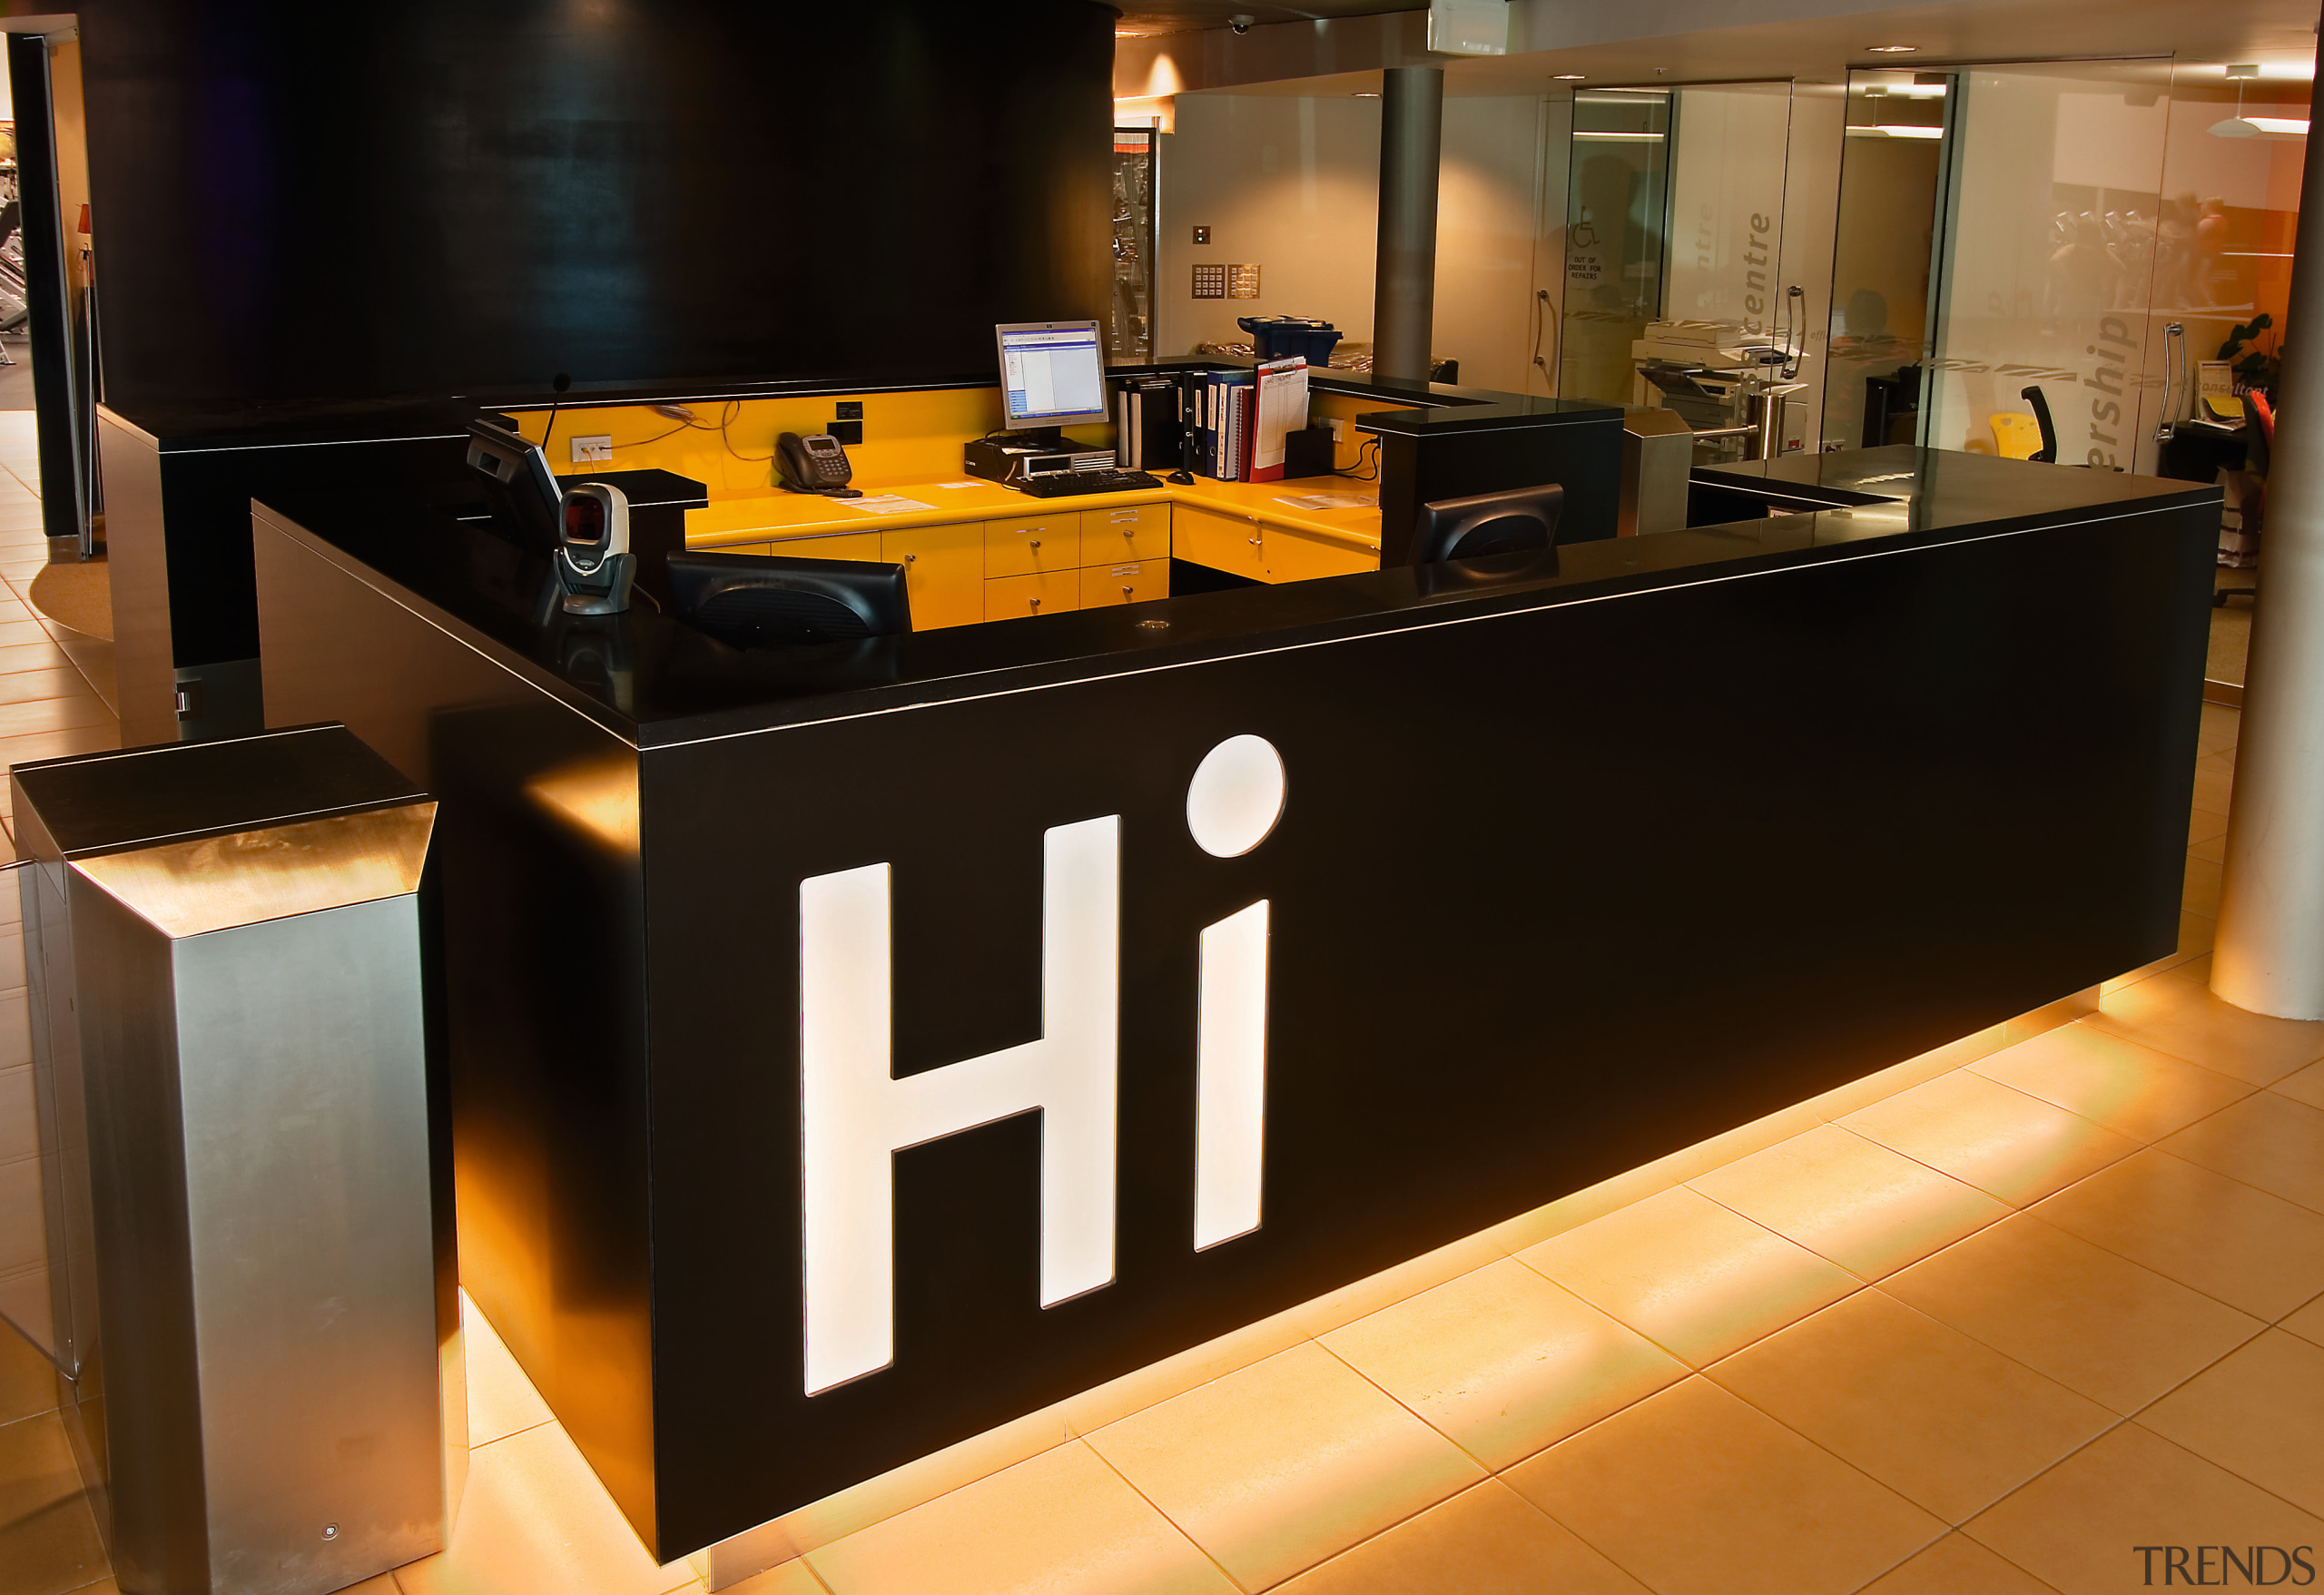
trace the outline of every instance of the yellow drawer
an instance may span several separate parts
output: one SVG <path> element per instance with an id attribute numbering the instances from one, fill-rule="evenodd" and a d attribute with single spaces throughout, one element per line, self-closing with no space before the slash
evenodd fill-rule
<path id="1" fill-rule="evenodd" d="M 1307 537 L 1285 527 L 1266 526 L 1260 528 L 1262 552 L 1269 582 L 1285 583 L 1378 569 L 1378 556 L 1373 552 Z"/>
<path id="2" fill-rule="evenodd" d="M 1080 521 L 1081 556 L 1085 567 L 1112 562 L 1166 559 L 1170 554 L 1171 506 L 1165 504 L 1148 504 L 1081 512 Z"/>
<path id="3" fill-rule="evenodd" d="M 798 537 L 775 540 L 767 551 L 784 556 L 878 563 L 881 561 L 881 534 L 875 532 L 854 534 Z"/>
<path id="4" fill-rule="evenodd" d="M 912 628 L 917 631 L 975 623 L 984 620 L 983 530 L 980 522 L 894 530 L 881 535 L 881 560 L 905 566 Z"/>
<path id="5" fill-rule="evenodd" d="M 1256 580 L 1266 580 L 1259 527 L 1250 518 L 1182 505 L 1175 507 L 1171 527 L 1171 552 L 1175 557 Z"/>
<path id="6" fill-rule="evenodd" d="M 984 522 L 984 573 L 987 577 L 1009 577 L 1042 572 L 1070 571 L 1082 565 L 1078 555 L 1080 512 L 1068 510 L 1053 516 L 1028 517 Z"/>
<path id="7" fill-rule="evenodd" d="M 1080 606 L 1080 571 L 1067 570 L 987 579 L 984 584 L 984 619 L 992 620 L 1073 611 Z"/>
<path id="8" fill-rule="evenodd" d="M 1157 560 L 1085 567 L 1081 572 L 1079 604 L 1084 608 L 1134 603 L 1168 596 L 1167 559 Z"/>

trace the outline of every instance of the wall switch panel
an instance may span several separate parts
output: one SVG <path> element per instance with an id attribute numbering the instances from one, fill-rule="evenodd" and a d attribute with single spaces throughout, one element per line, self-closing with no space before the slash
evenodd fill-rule
<path id="1" fill-rule="evenodd" d="M 609 462 L 613 457 L 613 441 L 610 435 L 576 436 L 570 438 L 570 458 L 572 463 Z"/>

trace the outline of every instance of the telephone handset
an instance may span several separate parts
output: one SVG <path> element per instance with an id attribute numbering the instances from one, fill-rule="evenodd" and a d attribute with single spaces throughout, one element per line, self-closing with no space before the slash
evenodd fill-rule
<path id="1" fill-rule="evenodd" d="M 827 433 L 805 435 L 784 432 L 776 440 L 783 487 L 792 490 L 840 497 L 861 497 L 861 491 L 848 486 L 853 473 L 845 450 L 837 438 Z"/>

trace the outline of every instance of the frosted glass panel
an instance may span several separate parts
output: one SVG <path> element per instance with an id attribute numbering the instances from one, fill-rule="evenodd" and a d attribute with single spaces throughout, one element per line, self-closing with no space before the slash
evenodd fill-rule
<path id="1" fill-rule="evenodd" d="M 2171 107 L 2168 66 L 2164 63 L 1980 67 L 1959 74 L 1948 238 L 1926 403 L 1925 440 L 1935 448 L 2024 454 L 2032 409 L 2021 389 L 2040 386 L 2057 421 L 2061 463 L 2122 469 L 2152 468 L 2162 364 L 2153 301 Z"/>

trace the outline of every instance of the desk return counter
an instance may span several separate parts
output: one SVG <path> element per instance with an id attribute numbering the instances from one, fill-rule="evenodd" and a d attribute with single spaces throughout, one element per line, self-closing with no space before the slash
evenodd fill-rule
<path id="1" fill-rule="evenodd" d="M 2112 976 L 2174 946 L 2219 494 L 2190 485 L 1896 447 L 1818 458 L 1766 519 L 1564 546 L 1528 565 L 1394 567 L 818 646 L 732 651 L 648 606 L 602 620 L 538 615 L 539 564 L 496 537 L 379 492 L 286 498 L 254 514 L 266 706 L 273 724 L 340 719 L 439 798 L 438 868 L 463 1278 L 657 1557 L 669 1559 L 1577 1189 Z"/>

